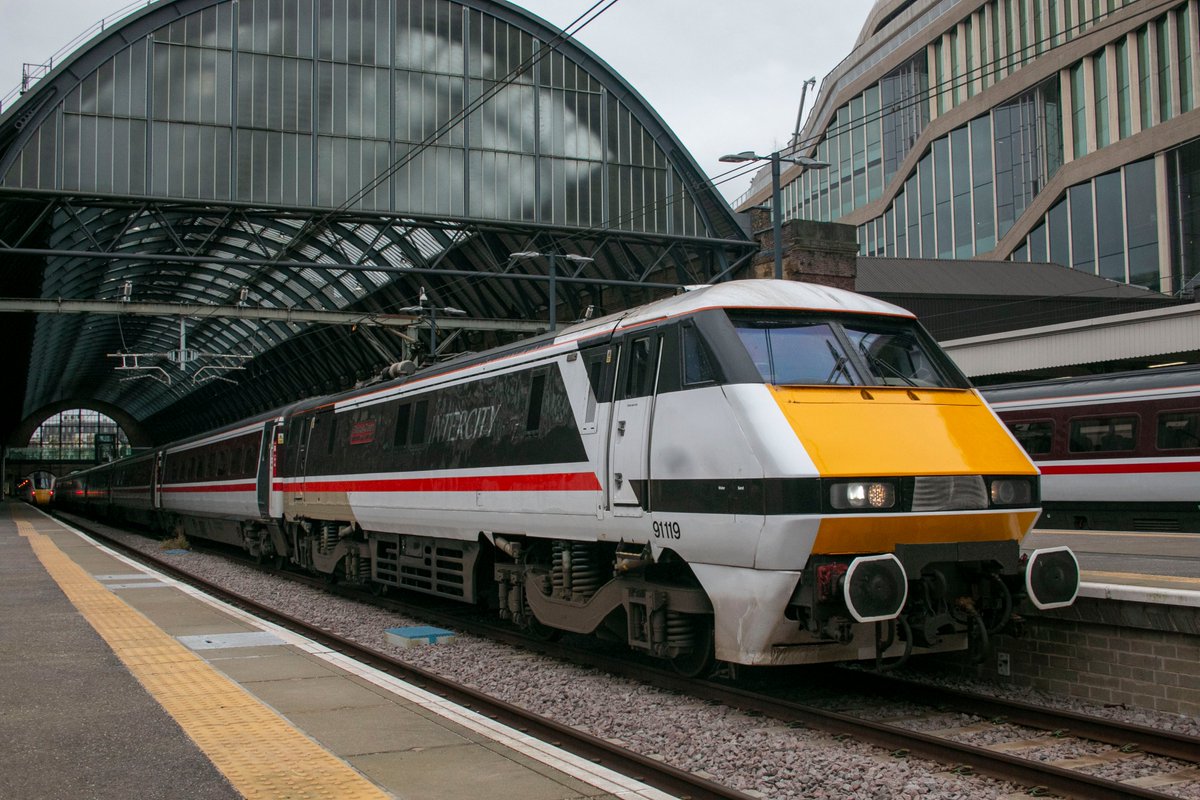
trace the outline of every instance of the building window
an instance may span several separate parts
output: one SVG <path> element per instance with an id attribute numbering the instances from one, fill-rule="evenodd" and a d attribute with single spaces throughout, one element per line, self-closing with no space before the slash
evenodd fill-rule
<path id="1" fill-rule="evenodd" d="M 1096 133 L 1096 148 L 1102 148 L 1111 144 L 1109 125 L 1109 94 L 1106 51 L 1100 50 L 1092 60 L 1093 76 L 1095 99 L 1095 106 L 1094 121 Z"/>
<path id="2" fill-rule="evenodd" d="M 1072 268 L 1093 274 L 1096 272 L 1094 238 L 1092 191 L 1091 182 L 1071 187 L 1068 193 L 1070 205 L 1070 219 L 1072 238 Z"/>
<path id="3" fill-rule="evenodd" d="M 1116 171 L 1095 178 L 1095 196 L 1097 255 L 1098 275 L 1117 281 L 1126 281 L 1124 226 L 1121 171 Z"/>

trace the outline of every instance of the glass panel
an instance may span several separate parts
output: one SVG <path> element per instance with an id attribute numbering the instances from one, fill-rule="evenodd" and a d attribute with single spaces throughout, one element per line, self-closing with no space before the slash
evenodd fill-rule
<path id="1" fill-rule="evenodd" d="M 1064 266 L 1070 266 L 1070 243 L 1067 210 L 1067 201 L 1064 199 L 1053 205 L 1047 215 L 1048 251 L 1048 261 Z"/>
<path id="2" fill-rule="evenodd" d="M 975 225 L 974 234 L 976 253 L 984 253 L 993 249 L 995 245 L 995 201 L 993 195 L 992 147 L 991 119 L 988 115 L 972 121 L 970 125 L 974 220 Z"/>
<path id="3" fill-rule="evenodd" d="M 1096 223 L 1098 274 L 1103 277 L 1118 281 L 1125 281 L 1125 247 L 1121 172 L 1114 172 L 1099 176 L 1095 180 Z"/>
<path id="4" fill-rule="evenodd" d="M 1165 15 L 1152 26 L 1156 29 L 1157 41 L 1159 104 L 1159 122 L 1167 121 L 1173 116 L 1172 93 L 1171 87 L 1173 58 L 1172 53 L 1173 49 L 1169 29 L 1168 20 Z"/>
<path id="5" fill-rule="evenodd" d="M 1107 64 L 1106 51 L 1100 50 L 1092 60 L 1095 101 L 1094 123 L 1096 132 L 1096 142 L 1098 149 L 1110 145 L 1109 116 L 1109 95 L 1107 75 Z"/>
<path id="6" fill-rule="evenodd" d="M 1157 291 L 1161 291 L 1158 249 L 1158 223 L 1155 167 L 1153 158 L 1127 165 L 1124 169 L 1125 183 L 1125 208 L 1127 228 L 1129 282 L 1147 287 Z"/>
<path id="7" fill-rule="evenodd" d="M 1069 447 L 1070 452 L 1112 452 L 1133 450 L 1136 444 L 1136 417 L 1105 417 L 1101 418 L 1071 420 Z"/>
<path id="8" fill-rule="evenodd" d="M 1029 259 L 1032 262 L 1043 262 L 1047 261 L 1046 225 L 1043 223 L 1032 230 L 1028 237 Z"/>
<path id="9" fill-rule="evenodd" d="M 974 255 L 974 228 L 971 211 L 971 197 L 972 191 L 970 141 L 968 128 L 962 127 L 952 131 L 950 138 L 951 154 L 955 256 L 959 258 L 968 258 Z"/>
<path id="10" fill-rule="evenodd" d="M 1171 259 L 1176 291 L 1188 284 L 1200 271 L 1200 199 L 1200 151 L 1200 140 L 1193 141 L 1167 154 L 1167 193 L 1169 201 L 1168 218 L 1170 225 Z"/>
<path id="11" fill-rule="evenodd" d="M 938 250 L 934 238 L 935 229 L 934 220 L 933 159 L 931 155 L 927 154 L 920 161 L 918 167 L 921 218 L 921 256 L 927 258 L 932 258 Z"/>
<path id="12" fill-rule="evenodd" d="M 1079 159 L 1088 152 L 1087 143 L 1087 123 L 1084 69 L 1086 62 L 1081 62 L 1070 69 L 1070 76 L 1072 95 L 1072 110 L 1074 158 Z"/>
<path id="13" fill-rule="evenodd" d="M 1126 38 L 1122 37 L 1117 41 L 1116 50 L 1118 119 L 1119 137 L 1123 139 L 1128 137 L 1132 134 L 1131 101 L 1131 91 L 1128 44 Z"/>
<path id="14" fill-rule="evenodd" d="M 944 137 L 933 142 L 935 213 L 937 232 L 937 258 L 949 258 L 953 256 L 953 222 L 951 212 L 950 151 L 948 138 Z"/>
<path id="15" fill-rule="evenodd" d="M 1050 454 L 1052 445 L 1054 422 L 1049 420 L 1040 420 L 1025 422 L 1012 422 L 1007 425 L 1017 440 L 1030 456 Z"/>
<path id="16" fill-rule="evenodd" d="M 1157 420 L 1157 429 L 1156 444 L 1159 449 L 1194 449 L 1200 447 L 1200 413 L 1192 412 L 1159 413 Z"/>
<path id="17" fill-rule="evenodd" d="M 1096 270 L 1094 241 L 1092 191 L 1092 186 L 1090 182 L 1070 188 L 1069 193 L 1072 242 L 1073 268 L 1094 274 Z"/>
<path id="18" fill-rule="evenodd" d="M 1137 32 L 1139 75 L 1140 111 L 1141 118 L 1140 123 L 1143 130 L 1150 128 L 1153 122 L 1152 78 L 1150 72 L 1150 36 L 1147 29 L 1143 29 Z"/>
<path id="19" fill-rule="evenodd" d="M 1191 6 L 1185 4 L 1177 12 L 1177 42 L 1179 57 L 1179 66 L 1178 70 L 1180 81 L 1181 103 L 1180 113 L 1191 111 L 1195 106 L 1195 94 L 1194 77 L 1192 73 L 1193 57 L 1198 44 L 1191 35 Z"/>

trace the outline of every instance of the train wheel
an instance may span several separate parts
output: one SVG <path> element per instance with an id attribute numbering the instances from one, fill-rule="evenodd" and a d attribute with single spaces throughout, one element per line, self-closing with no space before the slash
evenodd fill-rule
<path id="1" fill-rule="evenodd" d="M 707 676 L 713 669 L 716 662 L 714 648 L 714 631 L 712 621 L 708 619 L 693 625 L 691 634 L 693 641 L 691 647 L 675 656 L 670 658 L 670 662 L 675 672 L 683 677 L 694 678 Z"/>
<path id="2" fill-rule="evenodd" d="M 545 625 L 531 615 L 530 615 L 528 624 L 524 628 L 525 632 L 532 638 L 538 641 L 549 642 L 556 642 L 562 637 L 563 631 L 560 629 Z"/>

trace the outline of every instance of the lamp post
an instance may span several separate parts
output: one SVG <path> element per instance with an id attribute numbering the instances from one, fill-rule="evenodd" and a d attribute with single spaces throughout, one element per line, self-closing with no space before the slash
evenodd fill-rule
<path id="1" fill-rule="evenodd" d="M 549 263 L 548 282 L 548 305 L 549 327 L 550 332 L 555 331 L 557 326 L 557 302 L 556 265 L 557 259 L 561 258 L 570 262 L 581 265 L 594 262 L 594 258 L 572 254 L 543 253 L 534 251 L 523 251 L 509 254 L 511 258 L 517 260 L 527 260 L 539 258 L 547 258 Z"/>
<path id="2" fill-rule="evenodd" d="M 766 156 L 759 155 L 752 151 L 743 151 L 738 153 L 721 156 L 718 161 L 728 163 L 736 163 L 760 161 L 769 161 L 771 166 L 771 175 L 772 195 L 771 206 L 774 248 L 774 278 L 783 279 L 781 234 L 782 234 L 782 212 L 780 196 L 780 186 L 781 162 L 788 162 L 808 168 L 826 168 L 830 164 L 805 156 L 784 156 L 781 151 L 776 151 Z"/>

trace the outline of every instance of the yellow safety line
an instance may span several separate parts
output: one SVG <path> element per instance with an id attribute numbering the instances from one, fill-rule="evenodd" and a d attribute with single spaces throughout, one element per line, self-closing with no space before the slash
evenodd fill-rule
<path id="1" fill-rule="evenodd" d="M 28 538 L 38 558 L 71 601 L 150 694 L 161 704 L 245 798 L 386 798 L 391 797 L 308 737 L 209 665 L 91 577 L 57 547 L 49 537 L 37 532 L 31 524 L 17 519 L 18 533 Z"/>

